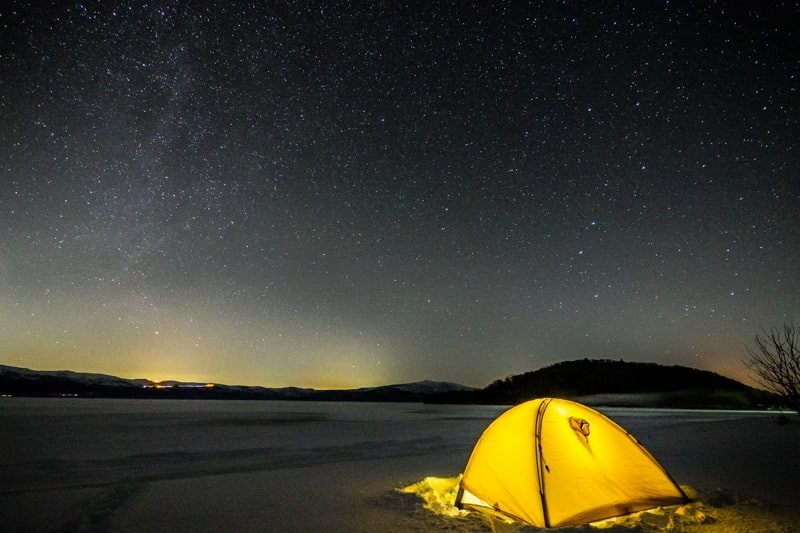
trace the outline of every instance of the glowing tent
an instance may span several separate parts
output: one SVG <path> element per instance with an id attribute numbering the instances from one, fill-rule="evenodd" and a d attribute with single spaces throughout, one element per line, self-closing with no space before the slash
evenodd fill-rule
<path id="1" fill-rule="evenodd" d="M 572 401 L 548 398 L 532 400 L 509 409 L 490 424 L 475 446 L 462 477 L 456 503 L 457 507 L 479 509 L 538 527 L 555 527 L 572 526 L 661 506 L 686 503 L 688 498 L 650 453 L 629 433 L 611 420 L 593 409 Z"/>

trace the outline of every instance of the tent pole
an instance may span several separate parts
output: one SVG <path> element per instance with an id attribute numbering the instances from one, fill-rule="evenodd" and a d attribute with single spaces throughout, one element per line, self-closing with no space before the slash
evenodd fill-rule
<path id="1" fill-rule="evenodd" d="M 537 411 L 535 426 L 535 432 L 534 437 L 536 460 L 538 484 L 540 499 L 545 527 L 548 528 L 550 527 L 549 513 L 545 493 L 545 467 L 542 447 L 541 434 L 544 414 L 552 398 L 545 398 L 540 404 Z"/>

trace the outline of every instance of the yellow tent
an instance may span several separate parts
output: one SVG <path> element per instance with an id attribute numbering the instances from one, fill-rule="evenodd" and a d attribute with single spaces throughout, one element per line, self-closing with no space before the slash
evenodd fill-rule
<path id="1" fill-rule="evenodd" d="M 661 506 L 685 503 L 688 498 L 650 453 L 629 433 L 611 420 L 593 409 L 572 401 L 548 398 L 532 400 L 509 409 L 490 424 L 475 446 L 462 477 L 456 505 L 462 508 L 474 508 L 494 513 L 538 527 L 557 527 L 572 526 Z"/>

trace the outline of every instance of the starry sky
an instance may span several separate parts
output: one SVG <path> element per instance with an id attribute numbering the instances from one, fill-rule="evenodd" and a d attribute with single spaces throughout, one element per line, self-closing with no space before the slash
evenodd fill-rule
<path id="1" fill-rule="evenodd" d="M 745 346 L 761 328 L 800 318 L 800 58 L 797 2 L 549 1 L 348 1 L 11 2 L 0 11 L 0 363 L 39 369 L 66 369 L 138 377 L 271 386 L 354 387 L 432 379 L 483 386 L 497 379 L 575 358 L 606 358 L 688 365 L 746 380 Z"/>

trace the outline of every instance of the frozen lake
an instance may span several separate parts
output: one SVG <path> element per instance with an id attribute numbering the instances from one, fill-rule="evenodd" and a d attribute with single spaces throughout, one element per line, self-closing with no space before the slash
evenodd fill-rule
<path id="1" fill-rule="evenodd" d="M 443 518 L 424 510 L 416 497 L 395 491 L 429 476 L 452 477 L 461 472 L 479 435 L 505 407 L 359 403 L 53 399 L 1 398 L 0 409 L 0 531 L 132 531 L 168 529 L 202 531 L 367 531 L 484 530 L 482 522 Z M 605 413 L 633 433 L 680 483 L 708 492 L 720 489 L 732 499 L 757 498 L 783 516 L 798 502 L 796 441 L 800 435 L 798 424 L 776 425 L 774 414 L 707 411 L 661 411 L 630 409 L 603 409 Z"/>

